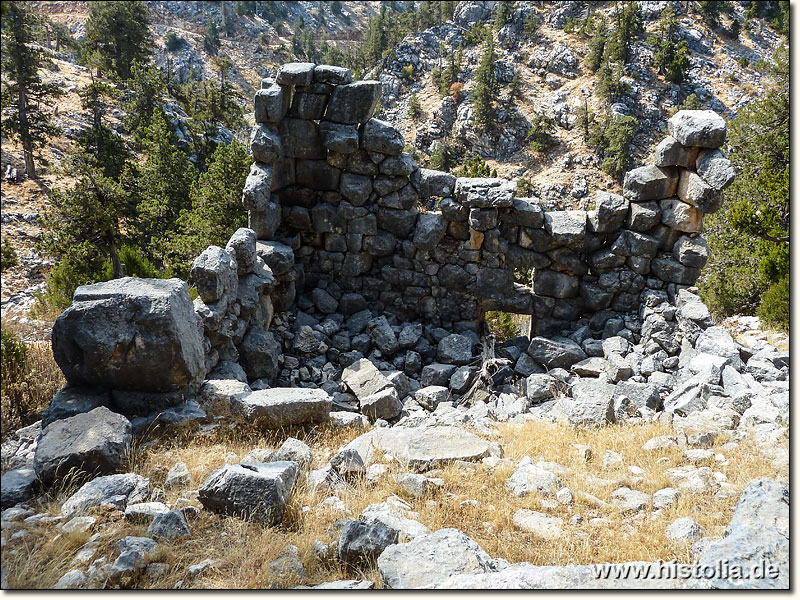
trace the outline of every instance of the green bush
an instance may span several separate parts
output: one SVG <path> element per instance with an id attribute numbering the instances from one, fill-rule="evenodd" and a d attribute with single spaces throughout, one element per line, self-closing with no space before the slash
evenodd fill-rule
<path id="1" fill-rule="evenodd" d="M 764 294 L 760 305 L 756 313 L 762 321 L 769 326 L 781 328 L 788 331 L 789 327 L 790 311 L 790 285 L 788 275 L 776 283 L 772 284 Z"/>
<path id="2" fill-rule="evenodd" d="M 125 276 L 144 278 L 163 278 L 167 276 L 162 274 L 154 264 L 146 258 L 140 250 L 134 247 L 127 245 L 123 245 L 119 251 L 119 256 Z M 111 258 L 108 258 L 104 264 L 100 278 L 105 282 L 114 278 Z"/>
<path id="3" fill-rule="evenodd" d="M 497 171 L 489 166 L 481 156 L 475 155 L 460 167 L 455 173 L 456 177 L 497 177 Z"/>
<path id="4" fill-rule="evenodd" d="M 0 271 L 4 271 L 17 265 L 18 263 L 18 259 L 16 251 L 7 238 L 3 238 L 1 246 L 0 261 Z"/>
<path id="5" fill-rule="evenodd" d="M 486 322 L 490 330 L 495 335 L 496 341 L 501 342 L 510 339 L 518 335 L 518 330 L 511 313 L 496 311 L 488 311 L 485 316 Z"/>
<path id="6" fill-rule="evenodd" d="M 0 331 L 0 362 L 3 380 L 16 378 L 23 371 L 28 355 L 28 348 L 24 341 L 20 339 L 14 334 L 6 330 Z"/>
<path id="7" fill-rule="evenodd" d="M 44 291 L 37 294 L 37 301 L 34 307 L 34 315 L 44 318 L 48 315 L 57 315 L 71 304 L 74 293 L 77 287 L 98 281 L 98 274 L 87 273 L 85 269 L 78 268 L 71 262 L 65 260 L 56 264 L 48 274 Z"/>
<path id="8" fill-rule="evenodd" d="M 534 119 L 531 127 L 528 131 L 526 137 L 529 143 L 530 149 L 535 152 L 541 152 L 546 150 L 557 144 L 558 140 L 554 135 L 556 124 L 552 118 L 542 114 L 537 114 Z"/>
<path id="9" fill-rule="evenodd" d="M 178 50 L 183 47 L 186 43 L 185 39 L 179 36 L 174 32 L 171 31 L 167 33 L 165 40 L 165 47 L 168 52 L 174 52 Z"/>

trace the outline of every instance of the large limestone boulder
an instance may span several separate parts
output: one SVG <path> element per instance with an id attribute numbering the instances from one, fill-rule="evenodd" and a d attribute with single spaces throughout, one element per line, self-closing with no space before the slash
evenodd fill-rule
<path id="1" fill-rule="evenodd" d="M 44 429 L 37 445 L 34 460 L 34 468 L 38 477 L 45 483 L 49 483 L 75 469 L 88 473 L 112 473 L 119 469 L 127 458 L 132 438 L 130 422 L 124 417 L 111 411 L 105 407 L 99 407 L 88 412 L 54 422 Z"/>
<path id="2" fill-rule="evenodd" d="M 705 148 L 719 148 L 725 143 L 727 129 L 725 121 L 722 117 L 713 111 L 707 110 L 681 110 L 668 120 L 667 125 L 669 134 L 684 146 L 691 146 Z"/>
<path id="3" fill-rule="evenodd" d="M 205 374 L 202 325 L 195 313 L 186 283 L 178 279 L 161 280 L 126 277 L 121 279 L 79 287 L 74 294 L 73 303 L 55 322 L 52 334 L 52 345 L 55 359 L 70 384 L 125 390 L 156 392 L 172 392 L 200 382 Z"/>

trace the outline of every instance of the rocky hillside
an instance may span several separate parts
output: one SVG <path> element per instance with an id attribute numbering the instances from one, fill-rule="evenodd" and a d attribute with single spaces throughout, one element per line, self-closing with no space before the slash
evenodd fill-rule
<path id="1" fill-rule="evenodd" d="M 458 163 L 478 153 L 503 177 L 528 179 L 547 208 L 586 207 L 593 190 L 619 191 L 619 182 L 601 170 L 598 149 L 587 142 L 578 121 L 584 107 L 598 121 L 606 114 L 633 116 L 639 121 L 630 149 L 632 165 L 645 163 L 665 129 L 666 119 L 693 93 L 702 107 L 714 109 L 729 118 L 764 92 L 764 67 L 774 51 L 785 39 L 762 18 L 745 18 L 746 2 L 732 2 L 733 14 L 721 16 L 718 29 L 707 27 L 693 2 L 640 2 L 645 30 L 636 42 L 622 79 L 629 84 L 630 93 L 607 109 L 597 93 L 598 76 L 585 66 L 589 41 L 571 26 L 590 14 L 611 21 L 618 10 L 613 2 L 516 2 L 505 26 L 495 27 L 497 1 L 459 2 L 452 20 L 406 37 L 366 75 L 383 82 L 381 116 L 400 129 L 422 166 L 445 140 L 459 147 Z M 203 34 L 208 19 L 222 23 L 222 4 L 228 4 L 228 33 L 221 28 L 219 54 L 233 60 L 231 79 L 241 91 L 239 102 L 251 123 L 251 98 L 264 76 L 273 75 L 279 64 L 302 58 L 292 42 L 303 33 L 319 48 L 327 43 L 348 52 L 362 45 L 381 9 L 380 2 L 269 2 L 260 14 L 237 14 L 229 7 L 236 3 L 157 1 L 148 3 L 155 61 L 175 82 L 216 77 L 212 56 L 203 48 Z M 68 93 L 60 102 L 53 122 L 64 131 L 41 152 L 51 167 L 44 172 L 43 187 L 30 183 L 2 188 L 2 233 L 17 251 L 19 265 L 4 272 L 2 292 L 3 314 L 27 312 L 51 262 L 33 247 L 39 234 L 38 217 L 52 187 L 62 184 L 55 171 L 90 121 L 76 94 L 90 82 L 88 72 L 71 54 L 55 53 L 43 80 L 60 83 Z M 687 42 L 691 67 L 683 85 L 666 83 L 653 66 L 654 50 L 647 37 L 658 30 L 660 14 L 670 4 L 678 12 L 678 36 Z M 474 76 L 483 50 L 475 32 L 482 28 L 491 30 L 495 45 L 494 73 L 498 82 L 496 131 L 480 136 L 474 124 Z M 30 2 L 34 10 L 66 26 L 77 41 L 83 39 L 88 11 L 87 2 Z M 544 152 L 531 152 L 526 137 L 538 114 L 554 119 L 556 143 Z M 464 86 L 459 98 L 441 95 L 433 76 L 458 53 L 462 61 L 456 79 Z M 2 166 L 21 163 L 21 149 L 4 137 L 2 144 Z M 409 3 L 389 2 L 389 25 L 401 11 L 410 10 Z M 746 24 L 735 41 L 726 35 L 734 19 Z M 408 116 L 411 96 L 420 102 L 421 114 L 413 119 Z M 120 130 L 124 114 L 118 107 L 107 117 Z M 169 103 L 178 124 L 184 115 L 177 102 Z M 509 101 L 510 88 L 517 75 L 519 98 Z M 171 52 L 166 49 L 168 35 L 181 41 Z M 244 141 L 248 131 L 229 132 Z M 537 20 L 535 32 L 525 24 Z"/>

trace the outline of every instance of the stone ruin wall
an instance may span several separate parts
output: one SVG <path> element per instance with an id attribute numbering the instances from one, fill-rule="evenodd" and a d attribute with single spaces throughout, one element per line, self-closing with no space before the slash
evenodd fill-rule
<path id="1" fill-rule="evenodd" d="M 367 307 L 395 313 L 403 320 L 420 320 L 448 329 L 477 331 L 487 310 L 533 315 L 532 335 L 555 332 L 577 319 L 606 309 L 636 315 L 643 290 L 666 292 L 671 302 L 680 288 L 694 285 L 708 256 L 708 247 L 700 235 L 704 214 L 720 208 L 723 188 L 732 183 L 733 169 L 718 148 L 725 142 L 725 120 L 711 111 L 682 111 L 668 121 L 669 135 L 656 148 L 654 163 L 625 173 L 623 196 L 598 191 L 595 209 L 545 212 L 536 198 L 515 198 L 516 183 L 497 178 L 457 178 L 447 173 L 418 168 L 413 158 L 405 152 L 403 135 L 387 123 L 371 117 L 380 96 L 380 81 L 353 81 L 347 68 L 293 62 L 280 68 L 274 81 L 266 78 L 254 99 L 256 123 L 250 140 L 254 161 L 243 192 L 243 203 L 249 214 L 249 225 L 257 237 L 257 253 L 276 277 L 271 299 L 277 312 L 290 308 L 300 292 L 309 296 L 321 312 L 352 314 Z M 515 283 L 514 270 L 532 273 L 530 285 Z"/>

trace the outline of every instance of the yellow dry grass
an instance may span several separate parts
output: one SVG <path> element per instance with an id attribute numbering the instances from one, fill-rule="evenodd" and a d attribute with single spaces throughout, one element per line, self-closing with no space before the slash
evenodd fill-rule
<path id="1" fill-rule="evenodd" d="M 390 462 L 386 476 L 373 485 L 365 479 L 352 479 L 350 488 L 335 493 L 346 504 L 348 513 L 321 506 L 326 495 L 314 494 L 301 483 L 291 498 L 282 524 L 273 528 L 203 511 L 190 522 L 191 538 L 162 544 L 153 559 L 171 565 L 167 575 L 153 580 L 142 575 L 122 585 L 137 588 L 171 588 L 183 579 L 183 588 L 282 588 L 347 578 L 366 578 L 380 587 L 380 576 L 374 565 L 362 570 L 347 570 L 335 561 L 319 561 L 311 550 L 316 539 L 330 545 L 337 537 L 329 530 L 339 518 L 357 518 L 365 507 L 396 494 L 411 505 L 412 517 L 434 530 L 451 526 L 463 530 L 493 557 L 542 565 L 555 564 L 667 560 L 691 561 L 689 547 L 668 541 L 664 530 L 677 517 L 692 516 L 705 530 L 705 535 L 721 535 L 731 518 L 738 495 L 752 479 L 769 476 L 789 476 L 779 472 L 745 440 L 734 449 L 718 450 L 727 441 L 723 436 L 713 446 L 724 455 L 728 464 L 708 464 L 723 474 L 737 493 L 724 500 L 714 499 L 713 492 L 699 494 L 683 492 L 677 505 L 656 516 L 649 509 L 637 515 L 625 515 L 610 506 L 596 506 L 578 496 L 573 506 L 546 506 L 546 499 L 534 494 L 517 499 L 506 490 L 505 483 L 522 457 L 557 462 L 569 470 L 559 478 L 575 492 L 586 492 L 605 502 L 620 484 L 650 494 L 671 484 L 665 469 L 686 464 L 680 449 L 647 453 L 640 448 L 651 437 L 675 433 L 663 424 L 613 426 L 594 430 L 577 430 L 564 426 L 529 422 L 522 425 L 501 425 L 497 437 L 506 455 L 493 469 L 478 463 L 472 471 L 452 464 L 428 474 L 445 480 L 444 488 L 425 498 L 410 498 L 395 481 L 395 476 L 407 470 L 404 465 Z M 188 429 L 145 435 L 129 468 L 151 478 L 152 485 L 161 486 L 168 470 L 177 462 L 187 463 L 196 489 L 212 470 L 229 461 L 239 461 L 253 448 L 277 449 L 287 437 L 298 437 L 314 449 L 314 469 L 322 466 L 342 446 L 364 431 L 323 426 L 267 432 L 239 425 L 231 430 L 226 419 L 214 433 L 200 437 Z M 89 534 L 78 539 L 54 538 L 54 531 L 39 526 L 28 537 L 8 543 L 17 553 L 3 560 L 11 587 L 51 587 L 67 569 L 72 556 Z M 564 536 L 554 542 L 516 529 L 511 521 L 516 509 L 534 509 L 563 519 Z M 146 535 L 146 526 L 129 524 L 119 514 L 97 513 L 99 530 L 105 533 L 98 557 L 116 558 L 115 541 L 126 535 Z M 303 579 L 285 579 L 270 572 L 268 565 L 290 544 L 297 546 L 307 574 Z M 186 579 L 187 568 L 207 558 L 219 559 L 219 564 L 192 580 Z M 626 466 L 604 470 L 601 457 L 607 449 L 620 453 Z M 574 444 L 590 446 L 594 456 L 587 463 Z M 167 502 L 172 506 L 186 490 L 167 490 Z M 52 500 L 40 508 L 55 515 L 58 505 Z M 629 465 L 644 469 L 641 480 L 630 472 Z M 584 518 L 579 525 L 570 521 L 575 514 Z M 591 524 L 591 518 L 604 518 L 603 524 Z M 669 465 L 657 462 L 661 457 L 669 458 Z"/>

